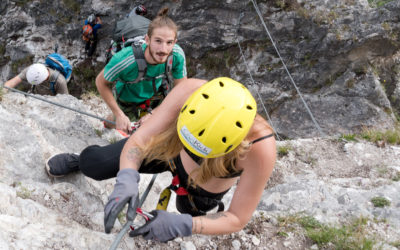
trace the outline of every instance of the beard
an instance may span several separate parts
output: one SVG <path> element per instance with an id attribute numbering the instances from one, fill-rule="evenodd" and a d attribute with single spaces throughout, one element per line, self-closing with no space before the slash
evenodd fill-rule
<path id="1" fill-rule="evenodd" d="M 149 53 L 149 54 L 152 59 L 155 63 L 156 64 L 161 64 L 165 63 L 167 59 L 169 54 L 158 52 L 158 53 L 152 50 L 150 45 L 149 47 L 148 45 Z"/>

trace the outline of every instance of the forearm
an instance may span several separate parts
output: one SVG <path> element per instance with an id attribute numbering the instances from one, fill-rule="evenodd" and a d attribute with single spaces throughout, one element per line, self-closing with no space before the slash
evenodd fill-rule
<path id="1" fill-rule="evenodd" d="M 238 217 L 231 213 L 227 211 L 221 212 L 203 216 L 193 217 L 193 222 L 192 233 L 195 234 L 214 235 L 227 234 L 231 233 L 236 232 L 242 229 L 246 223 L 242 223 Z"/>
<path id="2" fill-rule="evenodd" d="M 141 164 L 143 159 L 142 154 L 140 148 L 134 140 L 133 137 L 130 137 L 124 146 L 124 147 L 121 153 L 120 160 L 120 170 L 127 168 L 132 168 L 138 170 L 139 170 Z"/>
<path id="3" fill-rule="evenodd" d="M 19 76 L 15 76 L 15 77 L 9 80 L 4 83 L 4 86 L 12 88 L 15 88 L 22 80 Z"/>
<path id="4" fill-rule="evenodd" d="M 104 70 L 99 73 L 99 74 L 96 79 L 96 86 L 101 96 L 111 110 L 115 117 L 124 114 L 122 110 L 119 107 L 115 99 L 114 98 L 112 91 L 109 85 L 111 83 L 104 79 L 103 73 L 104 75 Z"/>

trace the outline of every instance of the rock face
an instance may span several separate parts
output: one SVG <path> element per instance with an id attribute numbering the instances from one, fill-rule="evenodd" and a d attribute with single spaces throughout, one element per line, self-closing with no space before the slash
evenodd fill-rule
<path id="1" fill-rule="evenodd" d="M 122 138 L 117 132 L 105 129 L 99 120 L 38 100 L 15 93 L 6 93 L 0 103 L 0 146 L 0 194 L 0 249 L 109 249 L 125 220 L 118 221 L 110 236 L 103 232 L 103 209 L 108 196 L 112 192 L 115 179 L 97 182 L 78 173 L 57 179 L 48 177 L 44 167 L 47 158 L 54 154 L 63 152 L 78 153 L 88 145 L 106 145 Z M 339 225 L 355 218 L 368 218 L 368 234 L 373 235 L 377 245 L 394 244 L 400 241 L 400 147 L 386 145 L 382 147 L 366 142 L 346 142 L 331 138 L 316 138 L 283 141 L 278 142 L 278 148 L 286 148 L 288 153 L 280 156 L 254 217 L 243 231 L 233 234 L 215 237 L 197 235 L 164 243 L 148 242 L 142 239 L 125 237 L 120 244 L 120 249 L 162 249 L 166 247 L 186 249 L 244 248 L 249 249 L 305 249 L 312 245 L 301 230 L 288 229 L 286 237 L 279 236 L 284 229 L 278 219 L 300 214 L 310 216 L 327 225 Z M 84 96 L 81 101 L 70 95 L 41 96 L 47 100 L 101 117 L 107 112 L 106 105 L 97 96 Z M 171 181 L 171 174 L 160 174 L 142 208 L 149 211 L 155 209 L 159 194 Z M 373 205 L 371 201 L 375 197 L 380 197 L 390 201 L 390 205 L 380 208 Z M 141 175 L 140 194 L 144 191 L 152 175 Z M 228 207 L 234 188 L 224 198 L 224 204 Z M 176 211 L 173 196 L 167 211 Z"/>
<path id="2" fill-rule="evenodd" d="M 400 150 L 399 146 L 377 145 L 365 141 L 349 142 L 337 139 L 339 134 L 359 132 L 363 127 L 381 129 L 393 128 L 400 111 L 399 39 L 400 1 L 391 1 L 380 7 L 370 6 L 366 0 L 341 0 L 335 1 L 309 0 L 258 1 L 258 9 L 275 43 L 270 40 L 252 1 L 227 0 L 223 1 L 148 1 L 149 17 L 153 17 L 162 6 L 168 6 L 172 17 L 180 27 L 178 42 L 185 49 L 189 76 L 210 79 L 217 76 L 228 76 L 247 84 L 257 99 L 261 113 L 269 118 L 280 137 L 291 139 L 278 142 L 278 148 L 287 149 L 288 153 L 280 155 L 271 178 L 256 212 L 249 224 L 238 233 L 221 236 L 194 236 L 162 244 L 124 236 L 119 249 L 161 249 L 170 248 L 193 249 L 294 249 L 317 248 L 305 235 L 304 229 L 282 227 L 281 219 L 300 214 L 309 215 L 328 225 L 340 225 L 355 218 L 368 218 L 366 234 L 376 239 L 376 246 L 392 250 L 400 241 Z M 118 221 L 111 235 L 104 234 L 103 219 L 103 207 L 114 185 L 115 179 L 97 182 L 78 173 L 58 179 L 49 178 L 44 169 L 45 160 L 55 153 L 80 151 L 91 144 L 106 145 L 122 138 L 117 132 L 104 129 L 100 121 L 20 94 L 0 92 L 0 249 L 109 249 L 125 220 Z M 100 0 L 42 1 L 2 0 L 0 6 L 0 82 L 6 81 L 32 62 L 40 61 L 58 45 L 60 53 L 67 56 L 74 66 L 74 78 L 70 84 L 73 95 L 43 96 L 49 100 L 105 118 L 109 110 L 98 97 L 82 93 L 94 88 L 92 81 L 103 66 L 114 22 L 125 15 L 138 1 L 106 1 Z M 100 14 L 103 21 L 96 57 L 90 60 L 84 58 L 80 32 L 83 21 L 92 11 Z M 153 210 L 162 189 L 170 184 L 171 178 L 168 173 L 157 176 L 157 181 L 144 205 L 144 210 Z M 375 196 L 387 200 L 390 204 L 384 207 L 375 207 L 371 201 Z M 152 176 L 142 175 L 140 189 L 141 194 Z M 292 82 L 273 45 L 276 45 L 296 86 Z M 223 200 L 228 208 L 232 189 Z M 172 200 L 168 211 L 176 211 Z M 311 111 L 317 126 L 307 109 Z"/>
<path id="3" fill-rule="evenodd" d="M 274 1 L 258 1 L 256 12 L 254 1 L 229 0 L 225 1 L 181 1 L 152 1 L 146 4 L 149 10 L 149 18 L 154 17 L 160 8 L 166 6 L 170 8 L 170 15 L 180 27 L 178 41 L 187 54 L 188 76 L 209 79 L 219 76 L 229 76 L 249 85 L 255 95 L 259 96 L 260 111 L 266 116 L 261 104 L 265 106 L 276 131 L 284 138 L 312 137 L 324 134 L 332 135 L 359 132 L 363 127 L 381 129 L 392 128 L 400 110 L 399 85 L 399 33 L 400 5 L 399 1 L 390 1 L 384 6 L 369 5 L 367 0 L 311 1 L 292 0 Z M 93 81 L 105 59 L 105 53 L 115 21 L 123 17 L 135 5 L 135 1 L 87 1 L 81 0 L 44 2 L 40 1 L 22 1 L 6 0 L 0 4 L 0 34 L 0 80 L 6 81 L 32 62 L 42 60 L 45 55 L 53 51 L 56 42 L 59 46 L 59 52 L 67 56 L 76 67 L 75 79 L 69 87 L 81 90 L 73 92 L 77 97 L 88 88 L 81 87 Z M 89 79 L 81 76 L 87 74 L 87 63 L 83 64 L 83 44 L 80 37 L 81 23 L 92 12 L 99 13 L 105 25 L 100 31 L 100 38 L 96 58 L 91 61 L 97 66 Z M 273 45 L 276 45 L 287 69 L 283 65 Z M 269 33 L 275 42 L 270 41 Z M 291 74 L 292 82 L 287 72 Z"/>

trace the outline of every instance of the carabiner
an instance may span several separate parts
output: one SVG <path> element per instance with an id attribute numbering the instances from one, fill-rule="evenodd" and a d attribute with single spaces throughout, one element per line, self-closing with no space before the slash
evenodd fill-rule
<path id="1" fill-rule="evenodd" d="M 138 217 L 136 217 L 136 219 L 132 224 L 130 227 L 131 230 L 134 230 L 139 228 L 143 226 L 149 221 L 155 217 L 152 214 L 142 210 L 141 208 L 137 208 L 136 211 L 137 215 L 141 215 Z"/>

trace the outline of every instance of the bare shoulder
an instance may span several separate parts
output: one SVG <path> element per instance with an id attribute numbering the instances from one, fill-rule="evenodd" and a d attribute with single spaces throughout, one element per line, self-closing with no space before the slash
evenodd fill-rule
<path id="1" fill-rule="evenodd" d="M 246 138 L 247 140 L 251 142 L 259 139 L 265 136 L 274 134 L 274 132 L 272 128 L 265 119 L 258 114 L 257 114 L 255 118 L 254 122 Z"/>
<path id="2" fill-rule="evenodd" d="M 250 148 L 245 157 L 238 162 L 238 167 L 243 169 L 250 168 L 254 168 L 259 170 L 263 169 L 268 172 L 271 172 L 276 160 L 276 143 L 273 130 L 266 120 L 259 115 L 257 115 L 253 125 L 249 132 L 248 136 L 246 138 L 251 144 Z"/>

